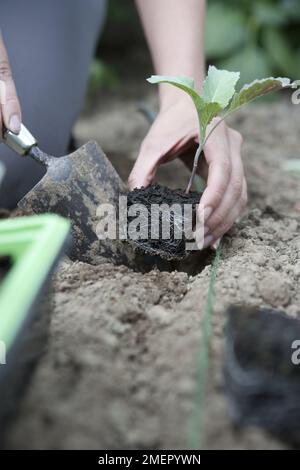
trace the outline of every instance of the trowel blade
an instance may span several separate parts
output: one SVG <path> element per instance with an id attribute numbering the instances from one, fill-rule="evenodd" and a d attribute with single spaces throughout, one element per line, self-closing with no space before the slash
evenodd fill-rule
<path id="1" fill-rule="evenodd" d="M 97 209 L 100 204 L 110 203 L 118 204 L 119 195 L 126 193 L 126 187 L 109 161 L 102 150 L 96 142 L 89 142 L 69 155 L 58 158 L 50 158 L 45 176 L 40 181 L 18 204 L 20 208 L 37 213 L 49 212 L 59 214 L 69 219 L 72 223 L 73 241 L 72 258 L 92 263 L 96 262 L 94 256 L 97 251 L 103 257 L 113 256 L 113 252 L 121 242 L 113 244 L 103 241 L 99 242 L 96 234 L 97 216 Z"/>

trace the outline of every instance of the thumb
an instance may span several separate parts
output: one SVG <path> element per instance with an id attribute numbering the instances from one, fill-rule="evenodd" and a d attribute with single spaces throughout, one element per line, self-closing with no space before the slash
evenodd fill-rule
<path id="1" fill-rule="evenodd" d="M 21 121 L 21 113 L 20 106 L 15 87 L 14 81 L 13 81 L 11 69 L 6 50 L 4 44 L 2 36 L 0 31 L 0 95 L 1 109 L 2 119 L 5 126 L 13 132 L 17 133 L 20 131 Z"/>

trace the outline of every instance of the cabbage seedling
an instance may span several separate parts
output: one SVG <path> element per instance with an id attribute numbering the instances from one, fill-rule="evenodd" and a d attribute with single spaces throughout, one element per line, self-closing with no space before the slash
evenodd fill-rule
<path id="1" fill-rule="evenodd" d="M 151 84 L 167 83 L 179 88 L 185 92 L 191 97 L 196 109 L 199 122 L 199 145 L 194 158 L 193 168 L 186 192 L 190 191 L 196 172 L 200 156 L 204 146 L 212 133 L 221 121 L 244 105 L 268 93 L 286 88 L 296 88 L 296 85 L 287 78 L 275 78 L 271 77 L 259 80 L 256 80 L 249 84 L 244 85 L 238 92 L 235 87 L 240 77 L 240 73 L 217 69 L 215 66 L 210 66 L 208 70 L 207 76 L 203 83 L 200 95 L 195 90 L 194 80 L 190 77 L 178 76 L 167 76 L 153 75 L 147 79 Z M 217 116 L 222 117 L 207 134 L 207 128 L 210 123 Z"/>

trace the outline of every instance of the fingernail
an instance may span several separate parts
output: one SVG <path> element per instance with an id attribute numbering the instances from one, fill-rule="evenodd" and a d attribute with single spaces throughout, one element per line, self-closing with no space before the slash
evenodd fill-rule
<path id="1" fill-rule="evenodd" d="M 221 242 L 221 238 L 220 238 L 214 242 L 213 247 L 216 251 L 219 246 Z"/>
<path id="2" fill-rule="evenodd" d="M 10 119 L 9 124 L 9 129 L 14 133 L 18 134 L 20 131 L 21 124 L 20 119 L 18 115 L 14 114 Z"/>
<path id="3" fill-rule="evenodd" d="M 209 206 L 208 206 L 204 208 L 204 213 L 203 211 L 204 218 L 204 222 L 206 222 L 209 218 L 211 215 L 213 211 L 213 208 Z"/>
<path id="4" fill-rule="evenodd" d="M 213 240 L 213 236 L 209 235 L 205 237 L 204 240 L 203 245 L 203 249 L 204 249 L 211 245 L 211 244 Z"/>

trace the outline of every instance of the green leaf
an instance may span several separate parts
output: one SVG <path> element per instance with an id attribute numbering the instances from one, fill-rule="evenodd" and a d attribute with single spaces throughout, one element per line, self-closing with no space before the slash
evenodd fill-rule
<path id="1" fill-rule="evenodd" d="M 194 102 L 195 106 L 198 108 L 201 104 L 200 102 L 202 101 L 200 97 L 194 88 L 194 82 L 193 78 L 188 77 L 184 76 L 171 76 L 153 75 L 146 80 L 152 84 L 168 83 L 188 93 Z"/>
<path id="2" fill-rule="evenodd" d="M 240 91 L 234 95 L 227 114 L 228 114 L 236 110 L 242 106 L 258 98 L 271 92 L 280 90 L 286 88 L 295 88 L 295 85 L 287 78 L 278 77 L 278 78 L 269 77 L 261 80 L 256 80 L 249 84 L 244 85 Z"/>
<path id="3" fill-rule="evenodd" d="M 263 32 L 263 43 L 267 52 L 274 62 L 278 68 L 284 73 L 296 79 L 300 73 L 300 69 L 296 60 L 292 49 L 284 34 L 278 29 L 272 28 L 266 28 Z"/>
<path id="4" fill-rule="evenodd" d="M 253 81 L 252 83 L 244 85 L 239 92 L 235 92 L 235 85 L 239 78 L 239 72 L 229 72 L 225 70 L 219 70 L 213 66 L 209 66 L 208 74 L 203 84 L 201 97 L 195 90 L 193 78 L 185 77 L 161 76 L 155 75 L 149 78 L 148 82 L 155 84 L 163 83 L 167 83 L 177 87 L 189 94 L 193 101 L 197 111 L 199 121 L 200 135 L 200 141 L 203 142 L 206 134 L 206 129 L 211 120 L 227 107 L 230 102 L 230 105 L 223 117 L 227 116 L 245 104 L 250 102 L 263 95 L 285 88 L 296 88 L 296 85 L 287 78 L 275 78 L 271 77 Z"/>
<path id="5" fill-rule="evenodd" d="M 296 82 L 291 83 L 290 79 L 281 77 L 275 78 L 271 77 L 253 81 L 252 83 L 244 85 L 239 92 L 235 92 L 235 86 L 240 77 L 240 72 L 230 72 L 226 70 L 220 70 L 210 65 L 207 76 L 203 83 L 201 96 L 195 91 L 194 82 L 192 78 L 182 76 L 178 77 L 172 76 L 164 76 L 154 75 L 147 79 L 151 84 L 167 83 L 177 87 L 189 94 L 193 101 L 197 111 L 199 122 L 199 146 L 196 153 L 192 173 L 187 188 L 188 193 L 191 187 L 195 174 L 199 157 L 205 143 L 218 124 L 214 125 L 206 137 L 206 130 L 208 125 L 212 119 L 223 111 L 222 119 L 224 119 L 230 114 L 238 109 L 245 104 L 250 102 L 259 97 L 274 91 L 286 88 L 297 88 Z M 252 45 L 251 55 L 256 50 Z"/>
<path id="6" fill-rule="evenodd" d="M 201 135 L 201 140 L 204 140 L 206 132 L 206 129 L 208 125 L 212 120 L 215 117 L 223 110 L 219 103 L 205 103 L 200 109 L 199 107 L 198 113 L 200 121 Z"/>
<path id="7" fill-rule="evenodd" d="M 285 161 L 282 165 L 283 169 L 294 173 L 298 176 L 300 176 L 300 160 L 298 159 L 292 159 Z"/>
<path id="8" fill-rule="evenodd" d="M 184 76 L 172 76 L 156 75 L 152 75 L 151 77 L 147 79 L 148 82 L 154 84 L 162 83 L 164 82 L 169 83 L 184 89 L 188 88 L 194 91 L 194 79 L 190 77 Z"/>
<path id="9" fill-rule="evenodd" d="M 224 5 L 223 3 L 208 3 L 205 21 L 205 51 L 208 58 L 218 59 L 226 56 L 234 50 L 238 48 L 242 43 L 246 42 L 247 37 L 245 15 L 235 8 L 231 6 Z"/>
<path id="10" fill-rule="evenodd" d="M 198 116 L 200 129 L 200 137 L 204 139 L 205 135 L 206 128 L 213 118 L 223 109 L 219 103 L 208 103 L 203 100 L 194 89 L 194 80 L 189 77 L 179 76 L 181 77 L 167 76 L 153 75 L 147 79 L 148 82 L 153 84 L 166 83 L 170 84 L 186 92 L 192 99 L 196 108 Z"/>
<path id="11" fill-rule="evenodd" d="M 208 70 L 207 76 L 203 83 L 201 94 L 203 101 L 207 103 L 218 103 L 221 107 L 223 109 L 228 105 L 235 91 L 235 86 L 240 76 L 240 72 L 230 72 L 226 70 L 219 70 L 214 66 L 210 66 Z"/>

